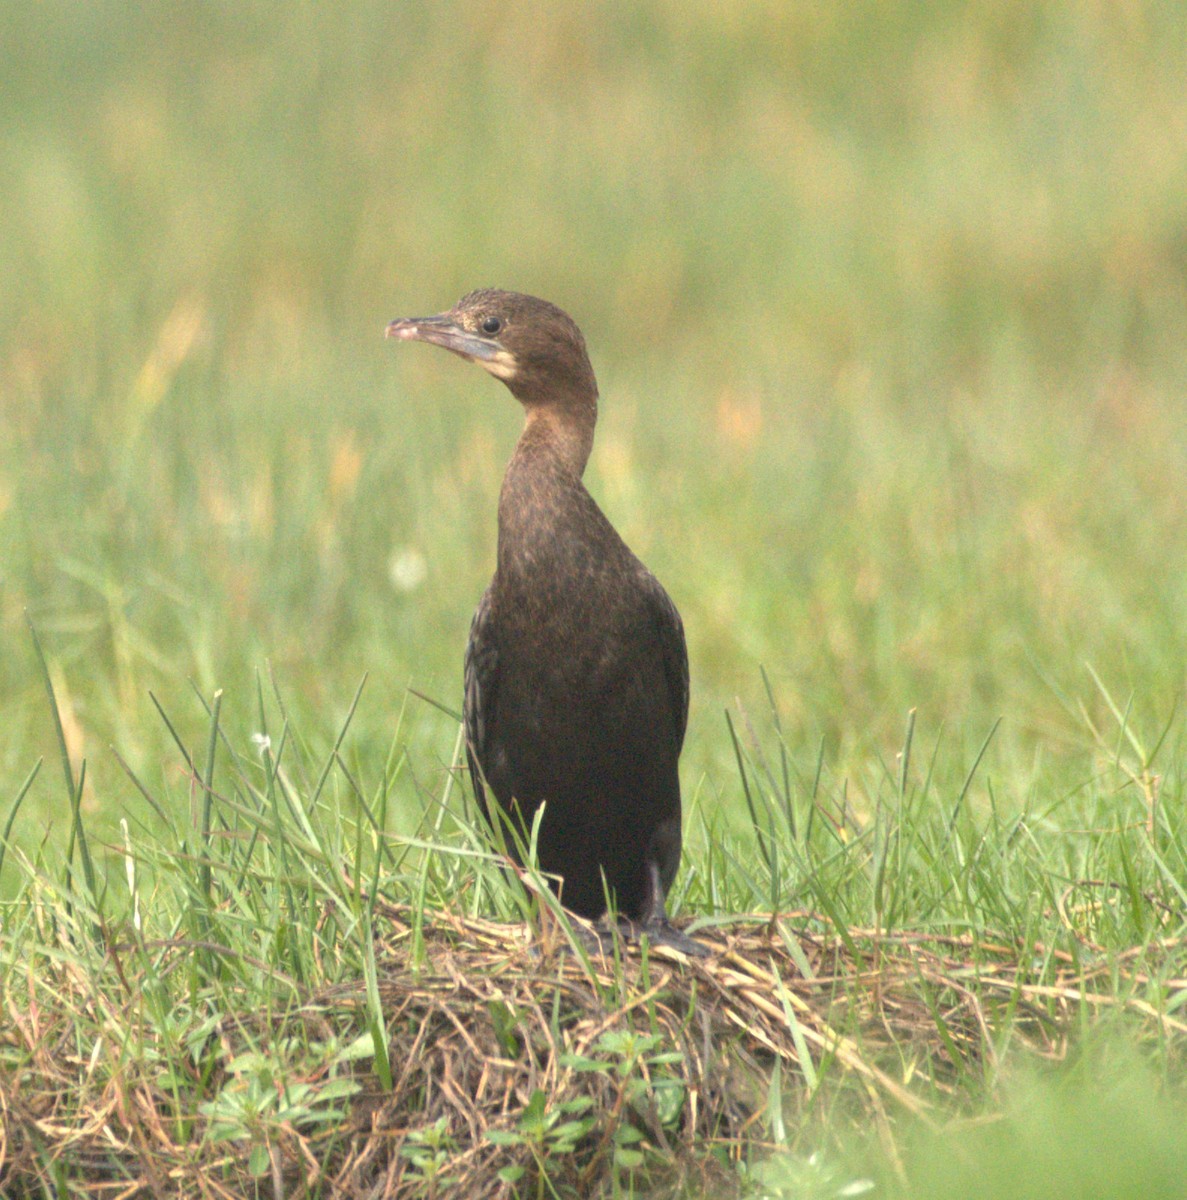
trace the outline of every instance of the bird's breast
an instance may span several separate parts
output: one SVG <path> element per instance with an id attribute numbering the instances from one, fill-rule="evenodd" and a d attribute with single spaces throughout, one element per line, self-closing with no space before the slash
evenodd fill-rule
<path id="1" fill-rule="evenodd" d="M 554 712 L 557 706 L 598 707 L 604 695 L 629 695 L 640 672 L 649 677 L 660 670 L 661 651 L 645 584 L 647 574 L 578 479 L 514 460 L 505 480 L 499 508 L 498 564 L 491 597 L 493 624 L 498 638 L 501 684 L 520 692 L 525 713 L 539 708 Z"/>

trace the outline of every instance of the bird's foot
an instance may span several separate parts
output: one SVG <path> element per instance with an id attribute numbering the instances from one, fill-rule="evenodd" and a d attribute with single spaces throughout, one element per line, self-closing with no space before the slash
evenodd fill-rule
<path id="1" fill-rule="evenodd" d="M 676 950 L 690 958 L 703 958 L 713 956 L 714 949 L 677 929 L 665 915 L 636 922 L 622 915 L 613 923 L 605 915 L 592 924 L 574 918 L 570 925 L 572 935 L 586 953 L 612 959 L 622 943 L 638 945 L 644 937 L 653 945 L 660 945 Z"/>
<path id="2" fill-rule="evenodd" d="M 619 918 L 619 928 L 628 940 L 639 941 L 644 935 L 652 944 L 661 945 L 676 950 L 689 957 L 698 958 L 710 957 L 713 953 L 712 948 L 677 929 L 666 916 L 659 916 L 637 923 L 623 918 Z"/>
<path id="3" fill-rule="evenodd" d="M 610 926 L 604 918 L 592 924 L 577 920 L 571 922 L 571 927 L 574 937 L 588 954 L 606 957 L 613 957 L 616 942 L 620 931 Z"/>

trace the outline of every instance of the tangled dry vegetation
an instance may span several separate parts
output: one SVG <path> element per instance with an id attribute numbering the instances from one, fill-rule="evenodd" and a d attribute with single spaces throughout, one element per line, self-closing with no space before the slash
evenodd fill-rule
<path id="1" fill-rule="evenodd" d="M 905 1109 L 926 1119 L 968 1073 L 983 1069 L 1004 1031 L 1042 1054 L 1060 1054 L 1072 1014 L 1086 1003 L 1120 1003 L 1115 982 L 1052 950 L 977 940 L 850 930 L 843 939 L 811 912 L 738 919 L 701 936 L 717 944 L 715 957 L 694 963 L 669 950 L 625 947 L 617 961 L 586 961 L 554 926 L 531 938 L 524 927 L 494 923 L 389 905 L 376 910 L 377 979 L 314 993 L 284 1013 L 225 1012 L 190 1043 L 188 1079 L 148 1040 L 124 1057 L 124 1069 L 101 1076 L 64 1013 L 83 1007 L 102 1028 L 106 1005 L 135 1006 L 141 985 L 129 947 L 110 947 L 107 957 L 121 994 L 103 995 L 68 966 L 48 960 L 39 966 L 40 997 L 7 995 L 7 1030 L 0 1034 L 0 1182 L 5 1196 L 324 1196 L 328 1197 L 598 1195 L 630 1182 L 650 1194 L 729 1194 L 737 1188 L 736 1160 L 754 1157 L 803 1115 L 810 1096 L 829 1090 L 856 1119 L 875 1124 L 890 1146 L 894 1114 Z M 371 1001 L 384 1013 L 388 1064 L 371 1053 L 341 1055 L 316 1073 L 283 1072 L 284 1046 L 364 1044 Z M 265 1094 L 253 1108 L 244 1101 L 239 1124 L 205 1097 L 240 1095 L 231 1085 L 250 1076 Z M 269 1072 L 244 1068 L 261 1045 L 282 1050 Z M 176 960 L 204 949 L 180 940 L 163 948 Z"/>

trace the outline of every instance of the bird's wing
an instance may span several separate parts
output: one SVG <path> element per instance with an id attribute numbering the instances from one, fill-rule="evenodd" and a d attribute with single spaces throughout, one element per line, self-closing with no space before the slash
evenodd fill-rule
<path id="1" fill-rule="evenodd" d="M 659 635 L 664 670 L 677 727 L 677 750 L 682 748 L 687 722 L 689 702 L 689 669 L 686 643 L 682 620 L 675 605 L 659 581 L 650 572 L 644 571 L 645 590 Z"/>
<path id="2" fill-rule="evenodd" d="M 486 811 L 486 800 L 482 775 L 483 765 L 486 760 L 486 739 L 488 720 L 493 708 L 497 677 L 497 653 L 489 624 L 491 601 L 491 587 L 487 588 L 474 614 L 464 659 L 464 690 L 463 719 L 467 756 L 475 796 L 481 808 Z"/>

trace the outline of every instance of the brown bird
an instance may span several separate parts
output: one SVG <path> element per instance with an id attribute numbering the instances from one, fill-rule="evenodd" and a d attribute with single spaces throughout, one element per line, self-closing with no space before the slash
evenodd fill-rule
<path id="1" fill-rule="evenodd" d="M 582 333 L 567 313 L 540 298 L 494 289 L 471 292 L 446 314 L 391 321 L 387 337 L 437 344 L 480 366 L 505 383 L 525 409 L 526 422 L 504 478 L 499 501 L 497 568 L 474 616 L 465 657 L 464 725 L 468 760 L 476 796 L 489 821 L 484 781 L 525 839 L 539 805 L 545 804 L 537 845 L 540 868 L 561 878 L 560 900 L 571 910 L 591 920 L 605 914 L 607 893 L 619 912 L 654 939 L 694 955 L 706 949 L 670 925 L 663 902 L 678 869 L 681 850 L 681 803 L 677 766 L 687 722 L 689 675 L 682 619 L 662 586 L 626 545 L 581 482 L 594 437 L 599 392 Z"/>

